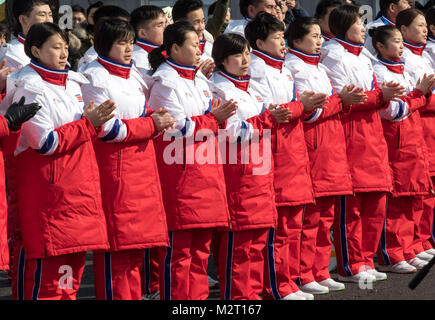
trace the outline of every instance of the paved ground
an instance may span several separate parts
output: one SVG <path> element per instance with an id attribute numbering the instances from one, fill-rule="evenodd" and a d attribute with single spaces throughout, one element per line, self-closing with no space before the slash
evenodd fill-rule
<path id="1" fill-rule="evenodd" d="M 315 300 L 435 300 L 435 265 L 429 273 L 415 290 L 408 289 L 408 283 L 415 275 L 403 275 L 388 273 L 388 279 L 385 281 L 380 281 L 373 284 L 373 288 L 363 290 L 359 289 L 358 284 L 348 283 L 344 291 L 322 295 L 315 296 Z M 92 255 L 89 253 L 87 257 L 87 261 L 82 281 L 82 284 L 78 294 L 78 299 L 83 300 L 91 300 L 95 299 L 94 292 L 92 270 Z M 11 300 L 11 292 L 10 283 L 5 272 L 0 272 L 0 300 Z M 219 289 L 211 289 L 209 300 L 215 300 L 219 299 Z M 216 274 L 214 264 L 210 262 L 209 273 L 216 279 Z M 331 273 L 333 278 L 337 276 L 335 272 Z"/>

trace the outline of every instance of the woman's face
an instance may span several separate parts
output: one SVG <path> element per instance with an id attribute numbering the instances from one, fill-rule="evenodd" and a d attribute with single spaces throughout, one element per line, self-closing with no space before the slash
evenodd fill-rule
<path id="1" fill-rule="evenodd" d="M 185 40 L 181 46 L 174 44 L 171 50 L 170 57 L 176 62 L 185 65 L 196 66 L 200 63 L 201 53 L 199 45 L 199 39 L 197 33 L 190 30 L 185 36 Z"/>
<path id="2" fill-rule="evenodd" d="M 271 32 L 268 36 L 264 41 L 259 39 L 257 41 L 257 47 L 261 50 L 273 56 L 278 57 L 284 57 L 286 49 L 285 47 L 284 32 L 282 31 L 276 31 L 275 32 Z"/>
<path id="3" fill-rule="evenodd" d="M 231 55 L 226 58 L 225 59 L 222 64 L 226 72 L 238 77 L 246 76 L 248 73 L 251 59 L 250 54 L 249 48 L 247 46 L 242 53 L 235 54 Z"/>
<path id="4" fill-rule="evenodd" d="M 400 60 L 402 56 L 403 52 L 403 39 L 401 34 L 397 29 L 387 41 L 385 45 L 380 43 L 377 44 L 377 48 L 381 57 L 387 60 L 391 61 Z"/>
<path id="5" fill-rule="evenodd" d="M 364 25 L 362 19 L 358 18 L 355 22 L 348 30 L 345 36 L 345 40 L 358 44 L 364 44 L 365 40 L 365 30 Z"/>
<path id="6" fill-rule="evenodd" d="M 401 26 L 401 30 L 403 37 L 404 40 L 411 43 L 418 44 L 422 44 L 426 43 L 428 35 L 428 32 L 426 20 L 424 16 L 422 15 L 418 15 L 409 26 Z"/>
<path id="7" fill-rule="evenodd" d="M 59 34 L 54 34 L 47 39 L 44 43 L 40 49 L 35 46 L 31 48 L 33 55 L 37 58 L 38 62 L 47 67 L 52 69 L 63 70 L 66 68 L 67 61 L 68 57 L 68 45 L 62 38 Z"/>
<path id="8" fill-rule="evenodd" d="M 131 39 L 120 39 L 114 42 L 110 51 L 109 50 L 108 58 L 120 63 L 125 64 L 130 64 L 132 59 L 133 47 L 134 43 L 134 39 L 130 38 Z"/>
<path id="9" fill-rule="evenodd" d="M 310 27 L 310 29 L 309 33 L 302 38 L 297 40 L 293 41 L 293 46 L 297 49 L 306 53 L 311 54 L 319 54 L 322 44 L 322 37 L 320 27 L 319 25 L 315 24 Z"/>

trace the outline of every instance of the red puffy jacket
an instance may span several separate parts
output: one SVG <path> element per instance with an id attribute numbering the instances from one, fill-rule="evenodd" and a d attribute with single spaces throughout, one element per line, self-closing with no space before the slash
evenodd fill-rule
<path id="1" fill-rule="evenodd" d="M 219 153 L 219 146 L 216 138 L 220 127 L 212 112 L 202 115 L 189 117 L 195 124 L 195 130 L 191 138 L 193 143 L 188 144 L 186 138 L 177 138 L 181 143 L 183 154 L 182 163 L 174 163 L 168 164 L 164 159 L 164 153 L 175 141 L 173 137 L 170 141 L 163 141 L 164 134 L 155 139 L 156 152 L 167 218 L 168 229 L 172 231 L 201 228 L 228 227 L 229 223 L 229 216 L 226 195 L 225 179 Z M 194 154 L 198 149 L 207 146 L 214 146 L 214 160 L 200 165 L 196 159 L 192 162 L 187 161 L 188 154 Z M 201 129 L 211 130 L 215 135 L 209 138 L 214 140 L 214 144 L 210 140 L 198 141 L 194 138 Z"/>
<path id="2" fill-rule="evenodd" d="M 346 155 L 346 146 L 343 128 L 340 118 L 339 113 L 342 109 L 342 105 L 340 97 L 336 93 L 330 96 L 326 108 L 322 110 L 320 117 L 313 123 L 304 122 L 305 140 L 307 145 L 311 168 L 311 175 L 313 182 L 315 197 L 352 194 L 352 180 Z"/>
<path id="3" fill-rule="evenodd" d="M 6 197 L 5 172 L 4 167 L 4 157 L 12 155 L 18 144 L 21 131 L 10 132 L 6 121 L 4 117 L 0 115 L 0 186 L 0 270 L 9 270 L 9 252 L 6 228 L 7 230 L 7 219 L 8 213 Z"/>
<path id="4" fill-rule="evenodd" d="M 100 179 L 92 141 L 97 137 L 97 133 L 88 119 L 84 117 L 79 120 L 68 123 L 56 129 L 59 139 L 58 147 L 52 155 L 42 155 L 30 147 L 17 156 L 17 174 L 19 218 L 26 258 L 35 259 L 91 250 L 108 249 L 106 224 L 101 202 Z"/>
<path id="5" fill-rule="evenodd" d="M 388 145 L 389 155 L 389 160 L 392 172 L 393 182 L 393 196 L 426 195 L 430 192 L 433 193 L 433 188 L 429 172 L 428 154 L 423 135 L 422 123 L 419 112 L 417 110 L 426 104 L 426 99 L 420 90 L 416 89 L 402 99 L 409 106 L 409 116 L 400 121 L 396 121 L 382 120 L 384 135 Z"/>
<path id="6" fill-rule="evenodd" d="M 168 242 L 168 235 L 157 166 L 155 156 L 154 144 L 152 138 L 158 132 L 153 119 L 150 116 L 121 121 L 127 125 L 127 137 L 122 142 L 112 143 L 104 142 L 98 139 L 94 144 L 101 178 L 101 185 L 103 206 L 106 216 L 110 247 L 111 251 L 167 246 Z"/>
<path id="7" fill-rule="evenodd" d="M 419 109 L 421 120 L 423 125 L 423 129 L 424 137 L 428 151 L 429 169 L 431 176 L 435 176 L 435 95 L 431 95 L 431 97 L 427 101 L 425 106 Z"/>
<path id="8" fill-rule="evenodd" d="M 301 102 L 295 101 L 283 105 L 292 111 L 292 116 L 289 124 L 279 124 L 272 136 L 274 167 L 274 177 L 275 201 L 277 206 L 295 206 L 314 202 L 313 184 L 310 175 L 310 171 L 309 158 L 305 142 L 303 126 L 302 122 L 304 114 L 304 108 Z"/>
<path id="9" fill-rule="evenodd" d="M 270 169 L 268 173 L 264 174 L 255 174 L 254 170 L 260 166 L 255 164 L 252 157 L 252 153 L 250 153 L 249 161 L 242 161 L 242 151 L 241 144 L 237 143 L 237 163 L 232 165 L 229 158 L 227 158 L 224 167 L 230 213 L 231 217 L 231 230 L 236 231 L 247 230 L 257 228 L 264 228 L 275 227 L 277 222 L 277 215 L 275 199 L 274 180 L 274 159 L 270 157 Z M 270 112 L 266 109 L 261 115 L 255 116 L 244 120 L 251 124 L 253 128 L 259 132 L 259 142 L 249 141 L 245 148 L 263 150 L 263 146 L 264 142 L 263 135 L 264 130 L 276 128 L 277 124 Z M 229 146 L 227 143 L 227 155 L 231 154 L 228 151 Z"/>
<path id="10" fill-rule="evenodd" d="M 388 192 L 392 190 L 392 184 L 391 173 L 388 161 L 388 148 L 384 137 L 382 133 L 382 125 L 378 110 L 386 106 L 383 101 L 383 95 L 373 74 L 374 79 L 373 82 L 374 90 L 364 92 L 369 97 L 364 104 L 354 105 L 347 106 L 340 115 L 344 129 L 346 139 L 348 160 L 353 183 L 354 192 L 372 192 L 383 191 Z"/>

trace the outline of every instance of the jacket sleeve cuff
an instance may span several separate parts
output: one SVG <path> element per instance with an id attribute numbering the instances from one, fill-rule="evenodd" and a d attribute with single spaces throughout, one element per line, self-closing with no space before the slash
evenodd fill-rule
<path id="1" fill-rule="evenodd" d="M 83 118 L 82 116 L 83 121 L 85 122 L 85 126 L 88 128 L 90 135 L 92 139 L 97 138 L 98 134 L 101 130 L 101 127 L 100 127 L 96 129 L 92 124 L 88 118 L 84 116 Z"/>

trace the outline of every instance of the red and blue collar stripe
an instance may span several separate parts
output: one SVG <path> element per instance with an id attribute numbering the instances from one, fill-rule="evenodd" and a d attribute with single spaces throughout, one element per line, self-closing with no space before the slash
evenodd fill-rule
<path id="1" fill-rule="evenodd" d="M 157 45 L 149 41 L 141 39 L 137 39 L 136 42 L 136 43 L 139 47 L 143 49 L 148 53 L 149 53 L 153 50 L 159 47 L 159 45 Z"/>
<path id="2" fill-rule="evenodd" d="M 430 36 L 428 37 L 428 41 L 435 43 L 435 38 Z"/>
<path id="3" fill-rule="evenodd" d="M 357 56 L 359 56 L 360 55 L 364 48 L 364 44 L 359 44 L 353 43 L 349 41 L 343 39 L 337 38 L 334 39 L 339 43 L 349 52 Z"/>
<path id="4" fill-rule="evenodd" d="M 403 41 L 404 46 L 410 50 L 410 51 L 416 55 L 422 56 L 420 55 L 422 55 L 424 50 L 425 50 L 426 44 L 413 44 L 409 42 L 405 41 Z"/>
<path id="5" fill-rule="evenodd" d="M 385 16 L 386 15 L 382 15 L 380 19 L 381 19 L 381 20 L 384 24 L 385 25 L 395 26 L 396 24 Z"/>
<path id="6" fill-rule="evenodd" d="M 249 75 L 243 76 L 244 77 L 239 77 L 235 76 L 223 71 L 219 71 L 218 74 L 230 81 L 239 89 L 244 91 L 247 92 L 249 87 L 250 77 Z"/>
<path id="7" fill-rule="evenodd" d="M 248 23 L 254 20 L 254 18 L 252 18 L 248 16 L 248 17 L 245 18 L 245 19 Z"/>
<path id="8" fill-rule="evenodd" d="M 67 68 L 63 70 L 52 69 L 45 66 L 33 60 L 31 60 L 30 65 L 41 77 L 43 80 L 49 83 L 60 86 L 66 87 L 67 80 L 68 74 L 68 70 Z"/>
<path id="9" fill-rule="evenodd" d="M 332 36 L 327 35 L 323 33 L 322 34 L 323 39 L 327 42 L 331 41 L 334 37 Z"/>
<path id="10" fill-rule="evenodd" d="M 207 40 L 203 39 L 199 41 L 199 48 L 201 52 L 201 54 L 204 54 L 205 49 L 206 41 Z"/>
<path id="11" fill-rule="evenodd" d="M 97 61 L 111 74 L 122 78 L 127 79 L 130 77 L 130 73 L 133 62 L 127 65 L 128 64 L 123 64 L 110 59 L 102 56 L 98 55 Z"/>
<path id="12" fill-rule="evenodd" d="M 404 64 L 403 62 L 399 60 L 395 61 L 390 61 L 383 59 L 378 56 L 378 59 L 380 63 L 384 65 L 391 71 L 398 74 L 403 74 L 404 72 Z"/>
<path id="13" fill-rule="evenodd" d="M 286 59 L 274 56 L 273 56 L 263 51 L 257 49 L 253 49 L 252 52 L 252 53 L 260 58 L 265 61 L 266 64 L 272 67 L 277 69 L 282 70 L 282 68 L 285 60 Z"/>
<path id="14" fill-rule="evenodd" d="M 170 66 L 175 69 L 182 78 L 190 80 L 194 80 L 196 76 L 197 70 L 198 72 L 198 67 L 196 66 L 183 65 L 176 62 L 169 58 L 166 58 L 166 63 Z"/>
<path id="15" fill-rule="evenodd" d="M 305 63 L 313 65 L 318 65 L 320 61 L 320 54 L 309 54 L 302 51 L 298 50 L 294 48 L 290 48 L 288 52 L 296 56 L 305 62 Z"/>
<path id="16" fill-rule="evenodd" d="M 21 35 L 23 34 L 18 34 L 17 40 L 22 44 L 24 45 L 26 39 L 25 36 Z"/>

